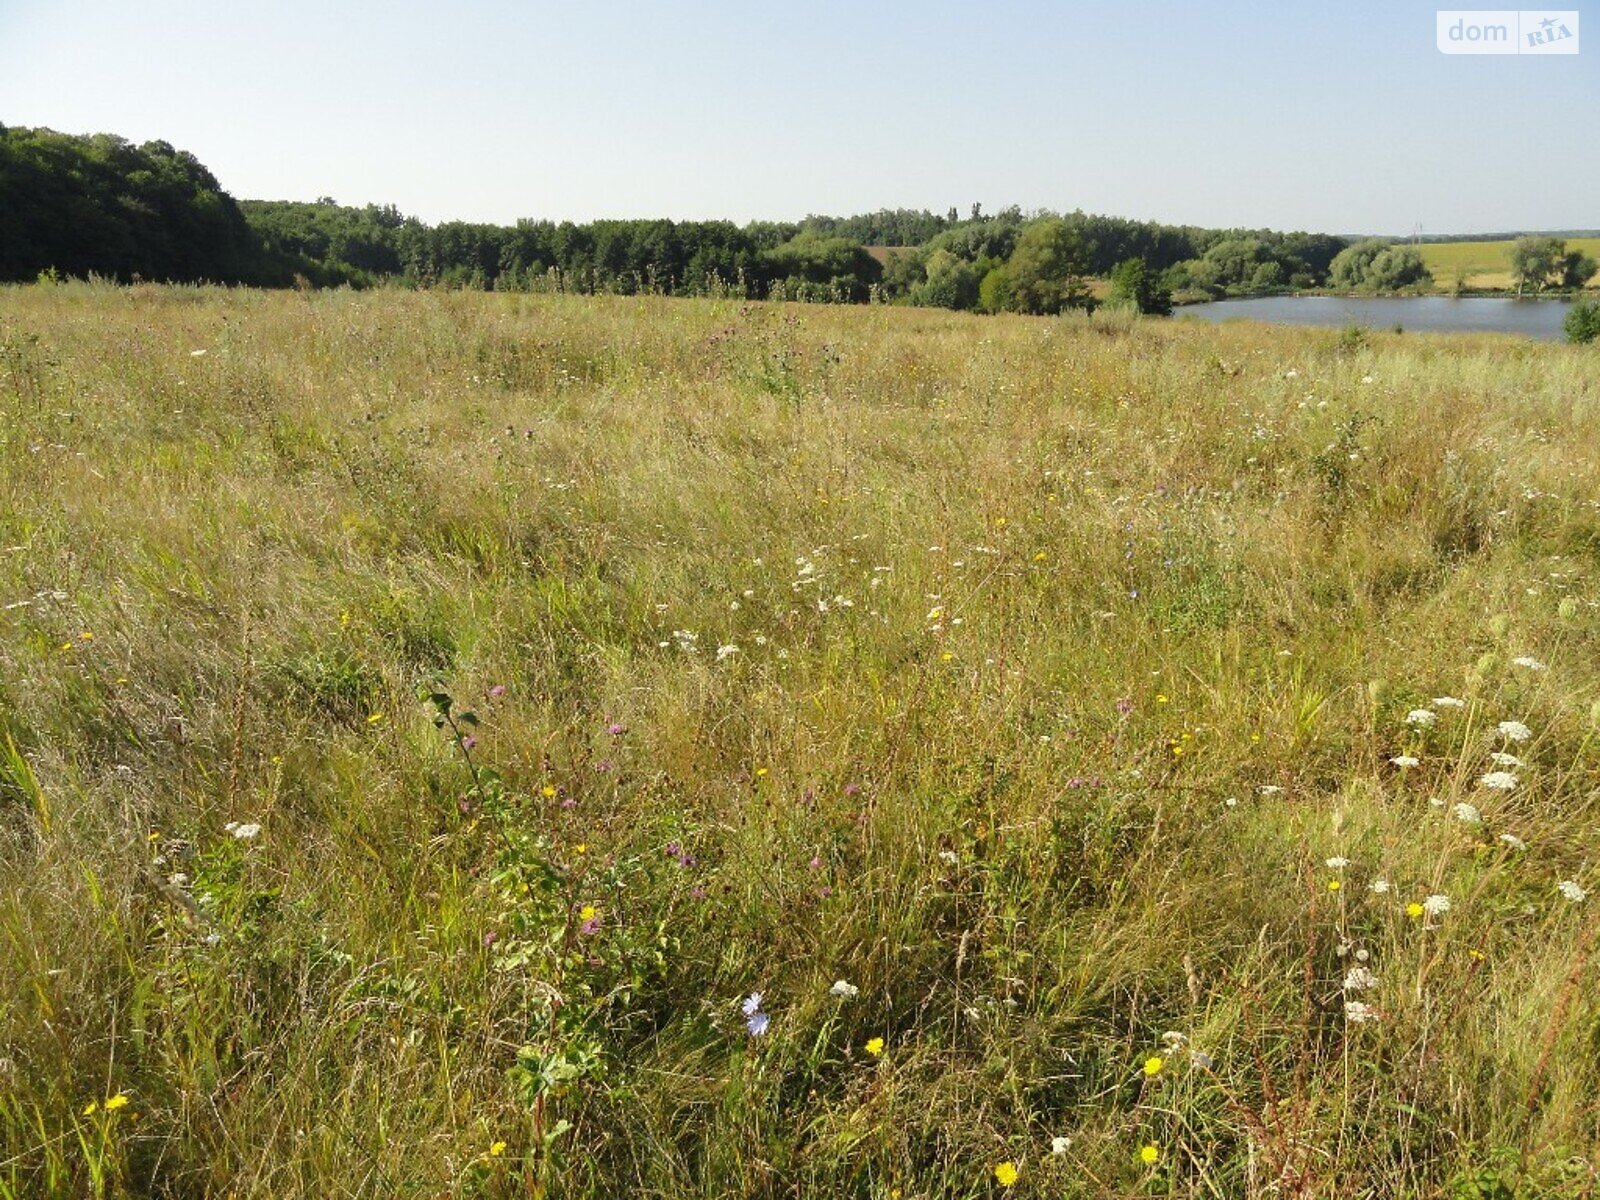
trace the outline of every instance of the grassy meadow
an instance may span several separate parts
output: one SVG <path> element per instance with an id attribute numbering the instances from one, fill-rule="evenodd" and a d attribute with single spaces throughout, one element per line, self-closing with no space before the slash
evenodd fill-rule
<path id="1" fill-rule="evenodd" d="M 1511 269 L 1512 240 L 1442 243 L 1424 243 L 1417 247 L 1433 277 L 1438 290 L 1450 291 L 1459 280 L 1463 287 L 1512 290 L 1517 285 Z M 1567 238 L 1567 249 L 1581 251 L 1593 257 L 1600 257 L 1600 238 Z"/>
<path id="2" fill-rule="evenodd" d="M 68 284 L 0 292 L 0 1197 L 1438 1197 L 1593 1196 L 1600 1128 L 1600 869 L 1600 358 L 1590 349 L 1522 340 L 1109 319 L 980 318 L 930 310 L 455 293 L 286 293 Z"/>

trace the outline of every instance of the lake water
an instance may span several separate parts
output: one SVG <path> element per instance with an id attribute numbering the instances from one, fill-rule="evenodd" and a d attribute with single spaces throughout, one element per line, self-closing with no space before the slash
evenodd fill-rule
<path id="1" fill-rule="evenodd" d="M 1559 299 L 1525 299 L 1490 297 L 1393 297 L 1353 298 L 1322 296 L 1272 296 L 1179 306 L 1174 315 L 1216 322 L 1237 319 L 1314 326 L 1341 327 L 1353 324 L 1384 331 L 1399 326 L 1407 331 L 1448 332 L 1502 332 L 1543 340 L 1564 340 L 1562 324 L 1571 302 Z"/>

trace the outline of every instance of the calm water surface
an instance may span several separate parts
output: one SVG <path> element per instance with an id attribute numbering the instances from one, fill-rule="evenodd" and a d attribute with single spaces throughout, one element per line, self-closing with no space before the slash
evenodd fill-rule
<path id="1" fill-rule="evenodd" d="M 1356 298 L 1317 296 L 1277 296 L 1220 301 L 1179 307 L 1175 315 L 1216 322 L 1237 319 L 1304 325 L 1339 327 L 1354 324 L 1375 329 L 1390 329 L 1398 325 L 1406 331 L 1453 332 L 1459 331 L 1512 333 L 1540 340 L 1564 340 L 1562 324 L 1571 301 L 1558 299 L 1416 297 Z"/>

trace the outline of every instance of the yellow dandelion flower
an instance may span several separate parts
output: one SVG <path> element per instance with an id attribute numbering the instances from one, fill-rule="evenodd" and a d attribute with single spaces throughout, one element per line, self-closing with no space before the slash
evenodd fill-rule
<path id="1" fill-rule="evenodd" d="M 91 1101 L 82 1111 L 82 1115 L 86 1116 L 90 1116 L 98 1111 L 99 1106 L 97 1101 Z"/>
<path id="2" fill-rule="evenodd" d="M 949 662 L 953 660 L 954 654 L 951 652 L 946 651 L 941 654 L 941 661 Z"/>
<path id="3" fill-rule="evenodd" d="M 1140 1161 L 1147 1166 L 1154 1166 L 1160 1160 L 1160 1149 L 1153 1144 L 1146 1144 L 1139 1150 Z"/>
<path id="4" fill-rule="evenodd" d="M 370 714 L 366 721 L 370 725 L 375 725 L 382 722 L 386 717 L 382 712 Z"/>
<path id="5" fill-rule="evenodd" d="M 1034 554 L 1034 561 L 1039 562 L 1045 561 L 1048 557 L 1047 552 L 1041 551 Z"/>
<path id="6" fill-rule="evenodd" d="M 1419 919 L 1425 914 L 1425 908 L 1420 902 L 1412 902 L 1407 905 L 1406 911 L 1408 916 L 1414 919 Z"/>
<path id="7" fill-rule="evenodd" d="M 1155 699 L 1157 704 L 1165 704 L 1169 702 L 1169 698 L 1164 694 L 1158 693 Z"/>
<path id="8" fill-rule="evenodd" d="M 554 798 L 558 793 L 557 789 L 553 786 L 547 785 L 541 789 L 541 795 L 547 798 Z"/>
<path id="9" fill-rule="evenodd" d="M 994 1169 L 994 1176 L 1002 1188 L 1009 1188 L 1015 1185 L 1018 1180 L 1020 1172 L 1015 1163 L 1008 1160 L 997 1165 Z"/>
<path id="10" fill-rule="evenodd" d="M 584 905 L 580 909 L 578 914 L 580 921 L 586 922 L 594 920 L 598 915 L 598 909 L 593 905 Z"/>
<path id="11" fill-rule="evenodd" d="M 995 523 L 997 527 L 1002 527 L 1007 524 L 1007 518 L 1003 516 L 996 518 Z"/>
<path id="12" fill-rule="evenodd" d="M 94 634 L 89 631 L 80 632 L 80 639 L 84 641 L 90 641 L 94 639 Z"/>
<path id="13" fill-rule="evenodd" d="M 129 1102 L 128 1097 L 123 1093 L 119 1093 L 107 1099 L 104 1106 L 106 1112 L 112 1112 L 125 1107 Z"/>
<path id="14" fill-rule="evenodd" d="M 1337 879 L 1330 879 L 1327 883 L 1327 887 L 1330 892 L 1337 892 L 1341 889 L 1342 885 L 1341 881 Z"/>
<path id="15" fill-rule="evenodd" d="M 875 1058 L 881 1056 L 885 1047 L 885 1043 L 883 1037 L 873 1037 L 866 1042 L 864 1048 L 867 1053 Z"/>
<path id="16" fill-rule="evenodd" d="M 1158 1075 L 1164 1067 L 1164 1060 L 1159 1056 L 1151 1056 L 1144 1061 L 1142 1069 L 1144 1076 L 1151 1077 Z"/>
<path id="17" fill-rule="evenodd" d="M 496 1141 L 489 1147 L 489 1156 L 496 1157 L 503 1155 L 508 1147 L 506 1141 Z"/>
<path id="18" fill-rule="evenodd" d="M 574 846 L 574 851 L 576 854 L 583 855 L 587 853 L 588 848 L 587 843 L 579 843 Z"/>

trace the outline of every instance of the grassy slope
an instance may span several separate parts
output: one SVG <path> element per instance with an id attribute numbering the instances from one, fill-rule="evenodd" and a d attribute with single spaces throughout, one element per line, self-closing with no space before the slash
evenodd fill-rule
<path id="1" fill-rule="evenodd" d="M 1421 245 L 1419 249 L 1438 286 L 1443 289 L 1452 287 L 1460 271 L 1467 286 L 1483 288 L 1513 288 L 1515 284 L 1510 267 L 1510 255 L 1513 241 L 1430 243 Z M 1569 248 L 1581 251 L 1600 258 L 1600 238 L 1575 238 L 1566 240 Z"/>
<path id="2" fill-rule="evenodd" d="M 0 291 L 0 711 L 14 746 L 0 789 L 0 1196 L 120 1194 L 176 1196 L 977 1196 L 999 1191 L 995 1166 L 1018 1163 L 1017 1195 L 1421 1196 L 1495 1163 L 1529 1195 L 1589 1194 L 1570 1158 L 1595 1144 L 1595 905 L 1563 900 L 1558 880 L 1600 886 L 1592 861 L 1600 814 L 1600 358 L 1575 348 L 1498 339 L 1376 335 L 1353 351 L 1329 331 L 964 317 L 940 312 L 456 294 L 272 294 L 73 286 Z M 436 675 L 482 718 L 467 756 L 433 725 L 413 689 Z M 1515 792 L 1479 787 L 1505 718 L 1531 727 Z M 1447 692 L 1467 701 L 1415 730 L 1405 714 Z M 738 1001 L 759 989 L 772 1024 L 750 1039 Z M 1407 916 L 1429 894 L 1451 901 L 1437 919 Z M 1343 997 L 1371 1005 L 1376 1021 L 1350 1021 Z M 1378 986 L 1342 991 L 1359 960 Z"/>

